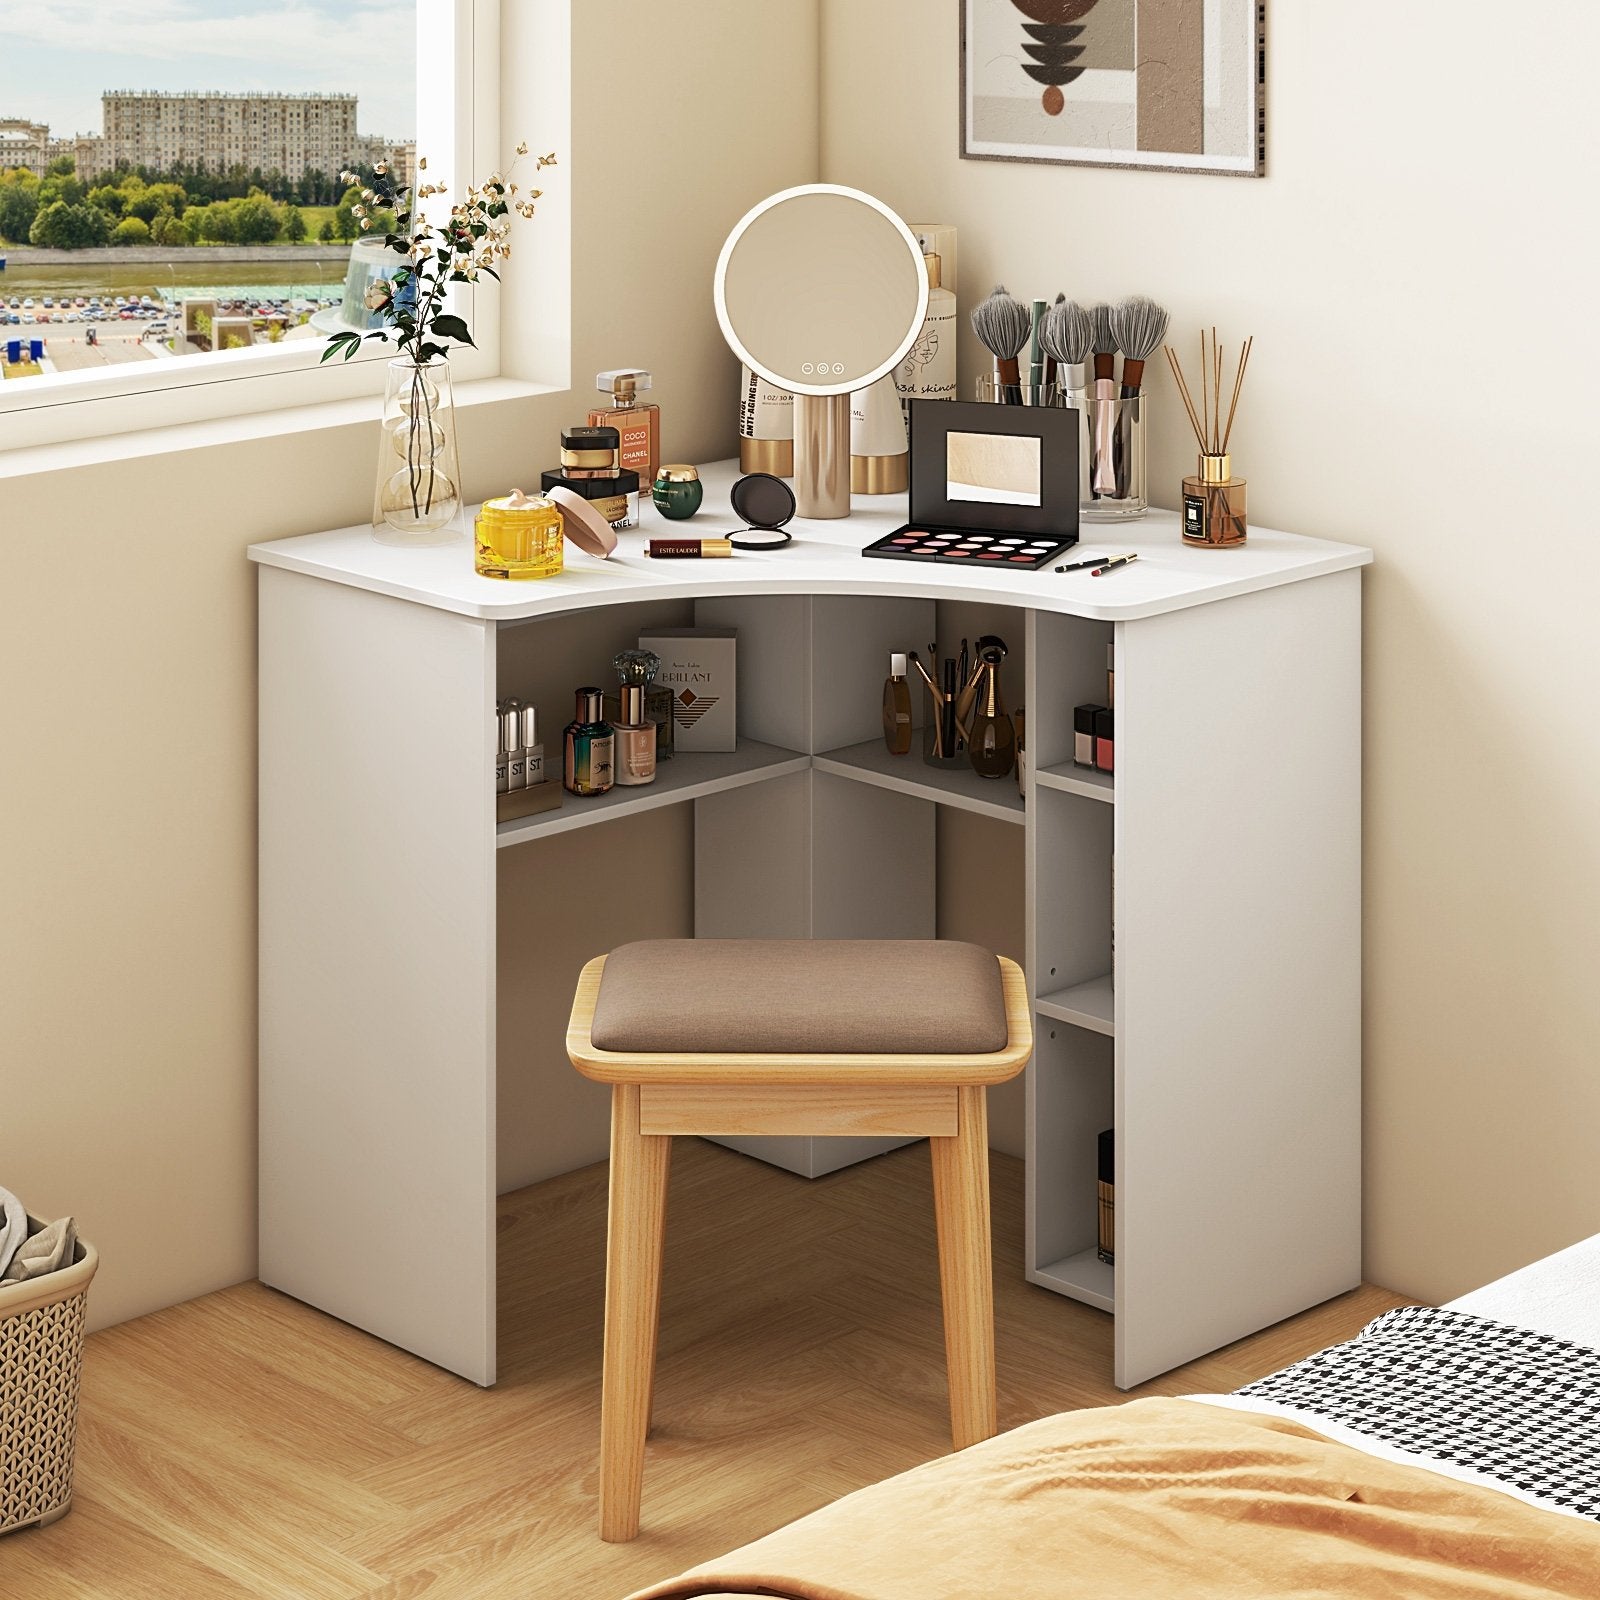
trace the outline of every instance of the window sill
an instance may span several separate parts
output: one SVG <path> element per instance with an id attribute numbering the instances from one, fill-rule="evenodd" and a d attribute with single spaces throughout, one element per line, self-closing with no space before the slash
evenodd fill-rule
<path id="1" fill-rule="evenodd" d="M 219 445 L 267 439 L 377 422 L 382 397 L 370 395 L 321 403 L 52 444 L 27 446 L 0 452 L 0 481 L 29 478 L 126 460 L 180 454 Z M 463 410 L 567 392 L 557 387 L 495 376 L 456 384 L 454 394 L 456 407 Z"/>

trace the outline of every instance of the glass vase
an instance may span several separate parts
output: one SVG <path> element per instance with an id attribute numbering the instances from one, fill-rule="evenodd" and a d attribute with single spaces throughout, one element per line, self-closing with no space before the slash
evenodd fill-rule
<path id="1" fill-rule="evenodd" d="M 374 537 L 381 542 L 399 545 L 438 545 L 462 536 L 460 474 L 449 360 L 440 357 L 421 364 L 403 356 L 388 363 L 373 513 Z"/>

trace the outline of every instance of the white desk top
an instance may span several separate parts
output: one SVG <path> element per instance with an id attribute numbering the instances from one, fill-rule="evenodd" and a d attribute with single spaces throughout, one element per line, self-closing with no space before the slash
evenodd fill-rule
<path id="1" fill-rule="evenodd" d="M 437 547 L 401 548 L 378 543 L 365 525 L 250 546 L 251 560 L 472 617 L 511 621 L 602 605 L 710 594 L 766 594 L 792 588 L 804 593 L 889 594 L 1017 605 L 1108 621 L 1142 618 L 1368 564 L 1373 552 L 1363 547 L 1250 527 L 1247 545 L 1233 550 L 1205 550 L 1182 545 L 1177 513 L 1153 510 L 1146 518 L 1124 524 L 1085 524 L 1067 561 L 1138 551 L 1139 562 L 1098 579 L 1085 572 L 992 572 L 967 566 L 861 558 L 860 549 L 907 521 L 905 496 L 855 497 L 852 517 L 830 521 L 793 521 L 793 543 L 772 552 L 736 552 L 731 558 L 652 560 L 642 553 L 650 537 L 713 537 L 735 532 L 741 524 L 727 506 L 737 464 L 728 460 L 704 467 L 705 505 L 694 518 L 676 523 L 659 516 L 645 495 L 640 527 L 621 536 L 618 552 L 603 562 L 567 546 L 565 571 L 552 579 L 510 582 L 475 574 L 470 536 Z"/>

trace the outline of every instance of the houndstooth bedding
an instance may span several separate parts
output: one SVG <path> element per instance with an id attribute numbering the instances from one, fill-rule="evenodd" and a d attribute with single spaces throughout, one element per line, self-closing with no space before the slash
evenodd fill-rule
<path id="1" fill-rule="evenodd" d="M 1377 1318 L 1357 1336 L 1237 1391 L 1240 1397 L 1315 1414 L 1393 1447 L 1473 1472 L 1576 1514 L 1600 1521 L 1600 1351 L 1461 1312 L 1427 1307 L 1404 1307 Z"/>

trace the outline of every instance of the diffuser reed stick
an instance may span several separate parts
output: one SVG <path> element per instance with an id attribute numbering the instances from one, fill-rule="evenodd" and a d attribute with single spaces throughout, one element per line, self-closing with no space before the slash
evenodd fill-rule
<path id="1" fill-rule="evenodd" d="M 1224 362 L 1218 332 L 1213 325 L 1208 342 L 1206 331 L 1201 329 L 1200 398 L 1198 409 L 1173 346 L 1163 347 L 1200 450 L 1199 473 L 1184 479 L 1184 543 L 1220 549 L 1244 543 L 1246 536 L 1246 482 L 1232 476 L 1229 450 L 1237 409 L 1253 345 L 1253 335 L 1240 346 L 1225 421 L 1223 404 Z"/>

